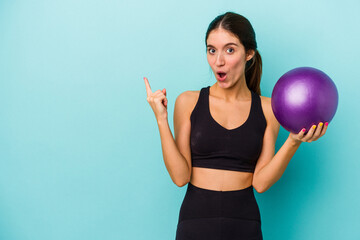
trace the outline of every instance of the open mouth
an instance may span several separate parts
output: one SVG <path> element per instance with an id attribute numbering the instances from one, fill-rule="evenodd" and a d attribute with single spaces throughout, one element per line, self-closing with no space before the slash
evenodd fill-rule
<path id="1" fill-rule="evenodd" d="M 218 77 L 217 77 L 219 81 L 225 81 L 226 77 L 227 76 L 225 72 L 217 72 Z"/>

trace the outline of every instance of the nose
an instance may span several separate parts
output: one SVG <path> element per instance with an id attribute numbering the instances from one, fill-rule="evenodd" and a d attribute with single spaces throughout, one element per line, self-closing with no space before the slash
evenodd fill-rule
<path id="1" fill-rule="evenodd" d="M 223 55 L 220 53 L 216 56 L 215 65 L 217 66 L 221 66 L 225 64 L 225 60 Z"/>

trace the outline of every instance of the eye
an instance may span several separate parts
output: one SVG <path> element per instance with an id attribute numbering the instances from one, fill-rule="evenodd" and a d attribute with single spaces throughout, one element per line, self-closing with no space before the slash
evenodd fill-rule
<path id="1" fill-rule="evenodd" d="M 228 48 L 228 50 L 231 49 L 233 51 L 231 52 L 230 53 L 234 52 L 234 49 L 232 48 Z"/>
<path id="2" fill-rule="evenodd" d="M 215 49 L 210 48 L 208 49 L 209 53 L 215 53 L 210 51 Z"/>

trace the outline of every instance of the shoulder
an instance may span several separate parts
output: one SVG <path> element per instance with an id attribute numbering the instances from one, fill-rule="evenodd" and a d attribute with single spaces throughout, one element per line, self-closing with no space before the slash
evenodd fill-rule
<path id="1" fill-rule="evenodd" d="M 198 97 L 200 92 L 201 91 L 197 91 L 187 90 L 189 91 L 185 91 L 179 94 L 176 100 L 183 101 L 192 101 Z"/>
<path id="2" fill-rule="evenodd" d="M 262 107 L 264 115 L 268 124 L 274 128 L 274 130 L 277 130 L 279 128 L 279 124 L 273 112 L 271 104 L 271 99 L 270 97 L 260 96 L 261 102 Z"/>
<path id="3" fill-rule="evenodd" d="M 175 105 L 182 109 L 182 111 L 184 111 L 190 114 L 195 106 L 199 97 L 200 92 L 199 90 L 197 91 L 187 90 L 189 91 L 185 91 L 179 94 L 177 98 L 176 97 Z"/>
<path id="4" fill-rule="evenodd" d="M 265 111 L 268 111 L 268 108 L 271 108 L 271 98 L 259 95 L 259 96 L 261 100 L 261 104 L 264 111 L 265 114 Z"/>
<path id="5" fill-rule="evenodd" d="M 261 103 L 262 107 L 265 117 L 268 117 L 265 115 L 268 115 L 270 110 L 272 111 L 271 106 L 271 98 L 259 95 L 260 99 L 261 99 Z"/>

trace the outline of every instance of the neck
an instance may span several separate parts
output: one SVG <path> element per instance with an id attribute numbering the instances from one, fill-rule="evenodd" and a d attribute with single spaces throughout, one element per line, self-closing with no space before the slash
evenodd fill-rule
<path id="1" fill-rule="evenodd" d="M 214 84 L 211 88 L 212 95 L 222 99 L 227 102 L 242 101 L 251 99 L 251 92 L 246 83 L 245 76 L 242 77 L 242 78 L 233 85 L 227 88 L 223 88 L 219 86 L 218 82 Z"/>

